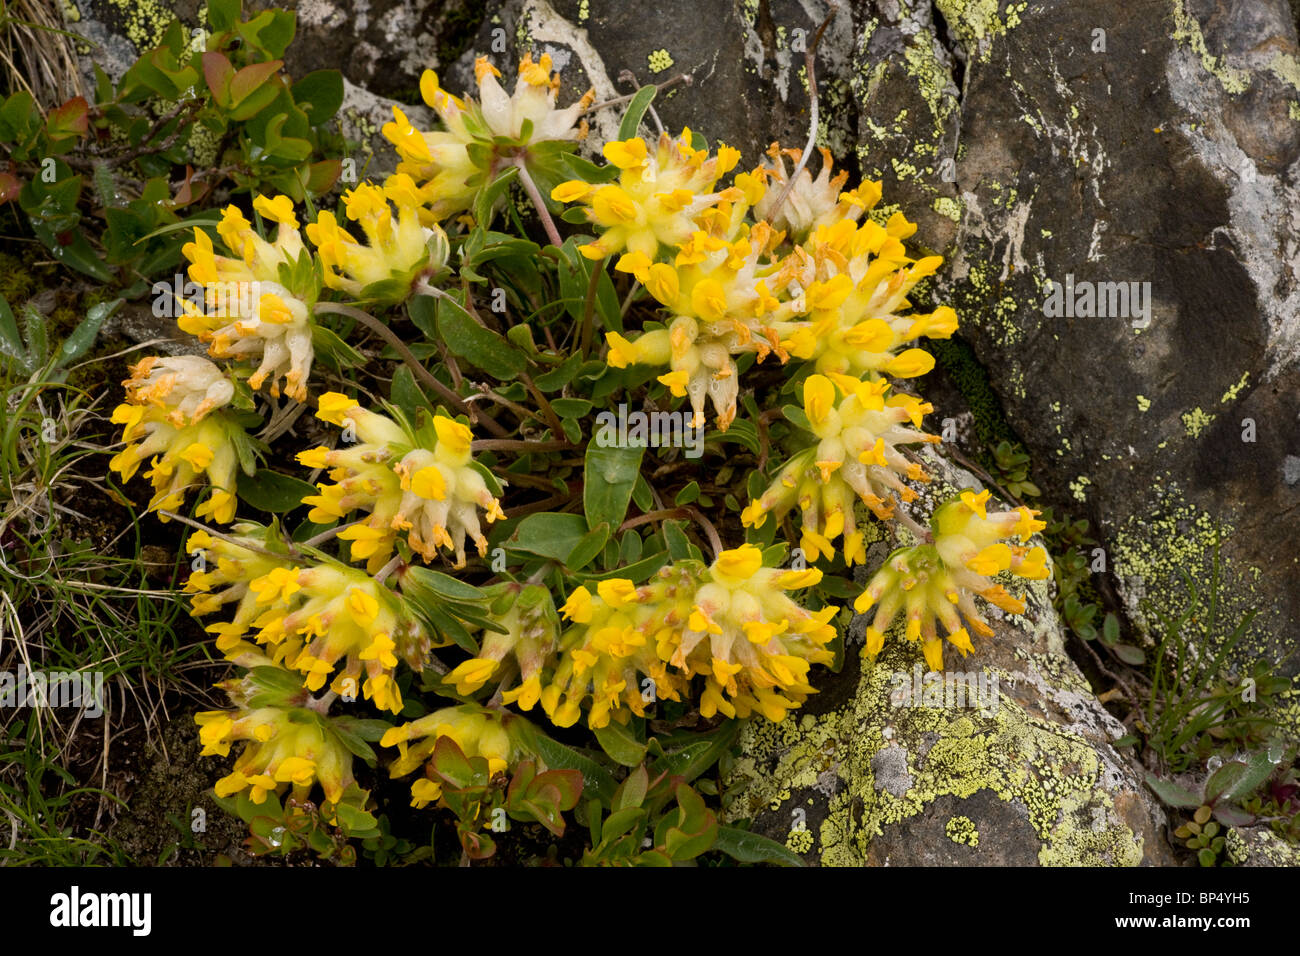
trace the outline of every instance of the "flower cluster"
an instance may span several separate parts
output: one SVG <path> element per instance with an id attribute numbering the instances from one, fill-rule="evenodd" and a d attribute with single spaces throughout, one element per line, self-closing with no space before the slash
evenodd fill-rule
<path id="1" fill-rule="evenodd" d="M 352 782 L 351 753 L 337 737 L 329 733 L 307 711 L 301 714 L 275 707 L 264 707 L 238 712 L 212 711 L 196 713 L 204 755 L 225 756 L 234 741 L 248 741 L 230 774 L 217 781 L 215 791 L 218 797 L 227 797 L 249 788 L 253 803 L 263 803 L 268 793 L 281 791 L 290 785 L 298 798 L 305 798 L 315 782 L 320 784 L 329 800 L 337 803 Z"/>
<path id="2" fill-rule="evenodd" d="M 771 354 L 784 363 L 792 356 L 810 361 L 849 395 L 860 379 L 919 376 L 934 366 L 929 353 L 905 345 L 919 336 L 947 337 L 956 329 L 956 314 L 946 306 L 927 314 L 909 313 L 908 292 L 942 263 L 940 256 L 911 260 L 902 243 L 917 227 L 896 213 L 885 224 L 856 221 L 880 201 L 877 182 L 843 192 L 844 174 L 831 178 L 829 159 L 815 182 L 805 168 L 792 182 L 778 150 L 771 151 L 772 164 L 736 176 L 733 186 L 719 190 L 718 178 L 737 163 L 738 153 L 724 145 L 713 158 L 691 146 L 688 130 L 677 141 L 662 135 L 655 153 L 639 138 L 606 144 L 605 156 L 620 172 L 617 184 L 563 183 L 552 192 L 554 200 L 582 203 L 601 236 L 582 250 L 593 259 L 624 251 L 615 268 L 633 275 L 668 312 L 668 326 L 631 339 L 610 331 L 608 363 L 617 369 L 635 363 L 670 367 L 660 379 L 676 397 L 688 397 L 697 424 L 702 424 L 706 399 L 713 404 L 722 430 L 735 418 L 739 388 L 736 355 L 753 352 L 759 361 Z"/>
<path id="3" fill-rule="evenodd" d="M 401 160 L 397 170 L 419 184 L 419 197 L 425 222 L 443 221 L 470 208 L 489 174 L 508 161 L 503 149 L 528 159 L 530 150 L 543 143 L 574 141 L 586 136 L 586 123 L 574 126 L 595 97 L 591 90 L 570 107 L 558 108 L 559 75 L 551 73 L 552 59 L 547 53 L 534 62 L 530 53 L 521 61 L 513 94 L 507 94 L 498 81 L 501 73 L 484 57 L 476 59 L 475 74 L 479 89 L 478 101 L 456 97 L 441 88 L 436 72 L 425 70 L 419 85 L 424 102 L 438 114 L 446 130 L 427 132 L 415 128 L 399 108 L 393 107 L 394 120 L 382 126 L 382 133 L 393 145 Z"/>
<path id="4" fill-rule="evenodd" d="M 345 421 L 357 441 L 348 447 L 332 450 L 322 446 L 298 454 L 298 462 L 312 468 L 328 468 L 333 484 L 318 484 L 319 494 L 304 499 L 312 508 L 309 519 L 322 524 L 343 518 L 359 509 L 370 513 L 340 533 L 340 538 L 351 542 L 353 560 L 366 560 L 372 573 L 389 561 L 399 532 L 406 532 L 409 546 L 429 562 L 441 548 L 454 549 L 457 567 L 464 567 L 466 538 L 472 539 L 480 555 L 486 554 L 487 540 L 481 529 L 479 510 L 489 523 L 504 517 L 499 501 L 488 487 L 482 470 L 475 467 L 471 453 L 472 434 L 467 426 L 441 414 L 433 417 L 432 422 L 416 428 L 362 408 L 355 400 L 333 391 L 320 396 L 317 418 L 343 428 Z"/>
<path id="5" fill-rule="evenodd" d="M 492 600 L 489 619 L 503 630 L 485 631 L 478 654 L 460 664 L 446 675 L 445 681 L 456 686 L 457 693 L 467 697 L 508 669 L 507 677 L 515 686 L 503 691 L 503 703 L 517 703 L 525 710 L 530 709 L 540 698 L 543 667 L 551 660 L 558 643 L 559 621 L 549 590 L 538 585 L 522 585 L 509 582 L 484 589 Z"/>
<path id="6" fill-rule="evenodd" d="M 355 783 L 351 767 L 351 753 L 329 723 L 306 705 L 306 694 L 287 693 L 276 685 L 282 673 L 270 660 L 254 651 L 243 656 L 242 661 L 253 669 L 242 678 L 219 683 L 235 709 L 199 712 L 196 716 L 203 756 L 227 756 L 234 742 L 246 742 L 231 772 L 216 783 L 215 793 L 222 798 L 248 790 L 252 803 L 262 804 L 271 792 L 279 793 L 291 786 L 295 797 L 305 799 L 313 785 L 319 782 L 328 800 L 338 804 L 347 789 Z"/>
<path id="7" fill-rule="evenodd" d="M 866 633 L 866 652 L 873 657 L 882 650 L 885 631 L 901 612 L 906 618 L 905 635 L 910 642 L 920 640 L 929 667 L 942 671 L 944 638 L 964 655 L 973 650 L 967 626 L 982 637 L 992 637 L 993 629 L 975 606 L 975 594 L 1012 615 L 1025 612 L 1025 604 L 992 579 L 1001 572 L 1027 579 L 1044 579 L 1050 575 L 1045 548 L 1025 546 L 1033 534 L 1046 526 L 1028 507 L 1000 513 L 987 511 L 988 490 L 978 494 L 968 491 L 938 507 L 931 519 L 932 541 L 894 551 L 853 605 L 859 613 L 876 610 Z M 1018 537 L 1018 545 L 1004 542 L 1009 537 Z"/>
<path id="8" fill-rule="evenodd" d="M 445 265 L 449 250 L 447 236 L 437 225 L 427 226 L 421 223 L 422 195 L 409 175 L 398 173 L 387 180 L 382 188 L 367 183 L 359 185 L 343 197 L 347 218 L 360 226 L 367 241 L 364 245 L 339 224 L 333 213 L 324 210 L 306 229 L 308 238 L 317 246 L 322 265 L 325 285 L 354 296 L 399 301 L 406 299 L 418 278 L 435 273 Z M 398 212 L 395 222 L 390 201 Z"/>
<path id="9" fill-rule="evenodd" d="M 589 696 L 588 724 L 594 729 L 644 713 L 644 703 L 660 698 L 677 700 L 693 676 L 705 679 L 699 707 L 702 716 L 746 717 L 756 711 L 775 723 L 815 692 L 807 680 L 810 664 L 831 662 L 834 606 L 810 613 L 784 594 L 819 582 L 820 570 L 789 571 L 762 567 L 762 551 L 750 544 L 721 553 L 711 567 L 687 560 L 662 569 L 650 583 L 639 588 L 623 578 L 601 581 L 594 596 L 581 587 L 571 595 L 562 612 L 574 625 L 566 635 L 551 682 L 541 693 L 541 703 L 548 716 L 561 727 L 577 722 L 582 704 Z"/>
<path id="10" fill-rule="evenodd" d="M 183 314 L 178 320 L 179 328 L 207 343 L 212 357 L 258 361 L 248 383 L 255 390 L 268 383 L 273 397 L 283 392 L 297 401 L 305 401 L 307 383 L 313 360 L 311 305 L 316 292 L 313 281 L 295 284 L 292 290 L 281 282 L 306 253 L 291 200 L 286 196 L 269 198 L 258 195 L 252 206 L 262 217 L 278 224 L 275 242 L 265 241 L 236 206 L 228 206 L 216 230 L 233 257 L 217 255 L 211 237 L 196 225 L 193 240 L 181 249 L 189 263 L 189 277 L 203 288 L 204 308 L 182 299 Z"/>
<path id="11" fill-rule="evenodd" d="M 801 547 L 808 560 L 835 556 L 833 540 L 843 534 L 842 551 L 848 564 L 866 563 L 863 533 L 857 528 L 854 505 L 859 499 L 881 520 L 890 520 L 899 499 L 906 504 L 917 496 L 901 479 L 928 481 L 929 477 L 919 463 L 909 461 L 897 446 L 940 440 L 905 423 L 917 424 L 932 407 L 907 394 L 885 397 L 891 386 L 885 381 L 856 382 L 856 387 L 837 402 L 837 386 L 824 376 L 812 375 L 804 383 L 804 409 L 811 430 L 819 442 L 795 454 L 782 468 L 771 486 L 741 513 L 746 526 L 762 527 L 769 513 L 783 513 L 797 506 L 803 515 Z"/>
<path id="12" fill-rule="evenodd" d="M 471 705 L 460 705 L 436 710 L 414 721 L 388 729 L 380 741 L 381 747 L 398 747 L 399 755 L 390 766 L 390 776 L 395 777 L 404 776 L 424 764 L 432 754 L 440 738 L 450 738 L 466 757 L 482 757 L 487 760 L 490 774 L 504 773 L 518 761 L 521 752 L 507 731 L 500 713 Z M 426 767 L 426 774 L 412 784 L 412 806 L 420 809 L 441 797 L 441 786 Z"/>
<path id="13" fill-rule="evenodd" d="M 145 461 L 151 462 L 145 476 L 151 479 L 155 491 L 148 508 L 172 510 L 182 505 L 185 493 L 203 475 L 214 491 L 196 512 L 222 524 L 233 520 L 236 502 L 234 494 L 239 457 L 236 444 L 243 435 L 242 428 L 223 410 L 234 396 L 234 385 L 219 368 L 208 360 L 195 356 L 162 357 L 150 356 L 133 365 L 131 378 L 124 382 L 128 400 L 113 410 L 111 422 L 123 425 L 122 440 L 129 443 L 111 459 L 109 467 L 129 481 Z"/>
<path id="14" fill-rule="evenodd" d="M 192 613 L 199 617 L 238 601 L 233 621 L 210 625 L 208 630 L 218 635 L 217 648 L 227 652 L 243 649 L 243 638 L 251 633 L 255 643 L 268 647 L 272 661 L 298 672 L 306 689 L 317 692 L 333 674 L 330 691 L 354 700 L 358 689 L 378 707 L 400 713 L 402 700 L 393 672 L 401 658 L 414 670 L 420 670 L 433 643 L 427 629 L 399 595 L 367 573 L 330 561 L 298 565 L 280 561 L 249 536 L 226 542 L 200 532 L 190 537 L 189 551 L 213 549 L 218 556 L 216 568 L 191 575 L 185 589 L 198 595 L 192 600 Z"/>

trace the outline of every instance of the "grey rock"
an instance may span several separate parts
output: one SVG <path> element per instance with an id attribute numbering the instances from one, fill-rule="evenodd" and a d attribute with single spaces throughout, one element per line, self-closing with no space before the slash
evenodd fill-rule
<path id="1" fill-rule="evenodd" d="M 1064 648 L 1064 628 L 1052 607 L 1048 582 L 1016 582 L 1013 591 L 1026 594 L 1025 616 L 993 615 L 994 636 L 963 661 L 948 649 L 948 683 L 937 698 L 925 694 L 935 678 L 922 677 L 921 653 L 894 630 L 876 662 L 859 654 L 866 619 L 856 617 L 850 626 L 846 662 L 839 674 L 815 676 L 820 693 L 777 726 L 760 719 L 749 721 L 741 735 L 741 753 L 724 784 L 727 819 L 752 821 L 752 828 L 823 865 L 1170 865 L 1175 861 L 1165 837 L 1166 816 L 1140 775 L 1111 745 L 1126 731 L 1100 704 Z M 926 507 L 965 487 L 979 488 L 977 478 L 932 455 L 925 465 L 935 478 L 922 499 Z"/>

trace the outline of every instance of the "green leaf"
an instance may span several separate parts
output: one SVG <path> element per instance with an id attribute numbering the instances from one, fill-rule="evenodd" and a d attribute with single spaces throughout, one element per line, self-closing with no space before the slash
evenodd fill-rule
<path id="1" fill-rule="evenodd" d="M 403 582 L 409 579 L 415 584 L 431 592 L 438 597 L 451 602 L 476 603 L 485 602 L 489 596 L 483 590 L 438 571 L 412 564 L 403 574 Z"/>
<path id="2" fill-rule="evenodd" d="M 322 69 L 307 74 L 292 85 L 291 92 L 295 103 L 307 109 L 311 124 L 315 126 L 323 125 L 335 115 L 343 102 L 344 94 L 343 78 L 340 71 L 333 69 Z"/>
<path id="3" fill-rule="evenodd" d="M 581 418 L 590 412 L 593 406 L 592 402 L 586 399 L 570 398 L 556 398 L 551 403 L 552 407 L 561 418 Z M 525 325 L 518 328 L 527 328 Z"/>
<path id="4" fill-rule="evenodd" d="M 593 730 L 594 734 L 603 751 L 622 766 L 638 767 L 646 754 L 646 745 L 637 740 L 628 726 L 611 721 L 607 726 Z"/>
<path id="5" fill-rule="evenodd" d="M 581 354 L 575 353 L 555 368 L 536 377 L 533 383 L 543 392 L 557 391 L 569 384 L 577 373 L 583 362 Z"/>
<path id="6" fill-rule="evenodd" d="M 608 524 L 602 523 L 594 528 L 582 538 L 565 560 L 565 567 L 572 571 L 579 570 L 589 564 L 596 556 L 602 552 L 609 538 L 610 528 Z"/>
<path id="7" fill-rule="evenodd" d="M 1232 792 L 1240 788 L 1248 773 L 1248 766 L 1244 762 L 1236 761 L 1230 761 L 1219 767 L 1208 779 L 1205 785 L 1204 796 L 1205 803 L 1213 805 L 1221 798 L 1226 798 Z"/>
<path id="8" fill-rule="evenodd" d="M 1132 666 L 1139 666 L 1145 662 L 1145 654 L 1143 650 L 1132 645 L 1126 644 L 1116 644 L 1111 648 L 1115 653 L 1123 662 Z"/>
<path id="9" fill-rule="evenodd" d="M 8 303 L 4 296 L 0 294 L 0 354 L 18 362 L 26 371 L 31 371 L 27 366 L 27 352 L 20 334 L 16 320 Z"/>
<path id="10" fill-rule="evenodd" d="M 99 303 L 88 310 L 86 317 L 68 337 L 64 342 L 57 357 L 60 367 L 75 360 L 87 352 L 92 347 L 105 320 L 123 304 L 123 299 L 119 298 L 107 303 Z"/>
<path id="11" fill-rule="evenodd" d="M 501 381 L 513 381 L 527 367 L 527 357 L 504 337 L 483 327 L 467 312 L 461 304 L 450 296 L 438 298 L 437 319 L 440 336 L 453 353 Z"/>
<path id="12" fill-rule="evenodd" d="M 676 561 L 689 559 L 693 557 L 693 549 L 682 528 L 682 523 L 674 519 L 669 519 L 662 522 L 662 528 L 665 542 L 672 560 Z"/>
<path id="13" fill-rule="evenodd" d="M 1190 791 L 1171 781 L 1163 780 L 1147 772 L 1146 777 L 1147 785 L 1154 791 L 1161 800 L 1169 806 L 1177 808 L 1196 808 L 1202 805 L 1202 799 Z"/>
<path id="14" fill-rule="evenodd" d="M 720 826 L 713 848 L 743 863 L 772 863 L 785 866 L 800 867 L 804 866 L 803 860 L 796 854 L 785 846 L 767 837 L 734 827 Z"/>
<path id="15" fill-rule="evenodd" d="M 236 28 L 248 43 L 271 58 L 278 58 L 282 56 L 292 40 L 296 30 L 296 16 L 293 12 L 277 9 L 271 9 L 263 12 L 247 22 L 237 24 Z"/>
<path id="16" fill-rule="evenodd" d="M 620 123 L 618 140 L 626 140 L 636 136 L 642 119 L 656 94 L 657 88 L 652 85 L 641 87 L 630 101 L 626 111 Z"/>
<path id="17" fill-rule="evenodd" d="M 711 733 L 703 736 L 692 736 L 690 742 L 679 748 L 668 749 L 652 764 L 655 774 L 666 773 L 671 777 L 680 777 L 685 782 L 691 782 L 712 767 L 731 746 L 739 732 L 743 721 L 737 720 L 728 720 Z"/>
<path id="18" fill-rule="evenodd" d="M 579 574 L 587 583 L 612 578 L 627 578 L 638 584 L 649 578 L 652 574 L 669 562 L 669 554 L 664 550 L 622 567 L 598 573 Z"/>
<path id="19" fill-rule="evenodd" d="M 691 504 L 698 500 L 700 493 L 700 487 L 697 481 L 693 480 L 675 496 L 675 505 L 680 506 Z"/>
<path id="20" fill-rule="evenodd" d="M 644 766 L 638 765 L 623 781 L 616 792 L 610 809 L 615 813 L 628 808 L 640 808 L 644 801 L 649 787 L 649 775 Z"/>
<path id="21" fill-rule="evenodd" d="M 251 477 L 242 478 L 237 485 L 237 496 L 251 507 L 275 514 L 287 512 L 299 506 L 305 496 L 318 494 L 317 488 L 298 478 L 264 468 L 259 470 Z"/>
<path id="22" fill-rule="evenodd" d="M 235 24 L 239 22 L 241 13 L 241 0 L 208 0 L 208 19 L 214 33 L 223 33 L 234 28 Z"/>
<path id="23" fill-rule="evenodd" d="M 531 553 L 563 563 L 589 530 L 586 519 L 581 515 L 562 513 L 543 512 L 524 517 L 504 544 L 507 549 Z"/>
<path id="24" fill-rule="evenodd" d="M 621 526 L 627 511 L 633 488 L 637 479 L 645 449 L 641 447 L 601 447 L 596 440 L 587 445 L 585 459 L 583 501 L 588 524 L 591 529 L 605 522 L 613 530 Z"/>
<path id="25" fill-rule="evenodd" d="M 1262 751 L 1252 755 L 1245 764 L 1246 768 L 1237 781 L 1224 792 L 1223 798 L 1229 800 L 1241 800 L 1253 793 L 1270 777 L 1277 763 L 1267 751 Z"/>
<path id="26" fill-rule="evenodd" d="M 66 266 L 90 276 L 105 284 L 113 281 L 114 273 L 94 250 L 83 232 L 74 230 L 66 244 L 60 242 L 57 234 L 48 224 L 32 220 L 31 224 L 35 235 L 42 241 L 57 260 Z"/>
<path id="27" fill-rule="evenodd" d="M 616 782 L 608 770 L 592 758 L 551 738 L 527 721 L 522 719 L 512 722 L 511 729 L 516 733 L 519 744 L 523 749 L 538 756 L 551 769 L 567 769 L 578 770 L 583 776 L 584 792 L 599 800 L 608 807 L 616 788 Z"/>

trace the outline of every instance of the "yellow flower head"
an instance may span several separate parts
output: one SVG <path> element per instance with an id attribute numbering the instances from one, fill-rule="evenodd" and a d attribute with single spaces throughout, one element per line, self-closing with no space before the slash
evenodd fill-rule
<path id="1" fill-rule="evenodd" d="M 861 382 L 840 400 L 836 386 L 825 376 L 813 375 L 804 382 L 805 412 L 817 443 L 797 453 L 784 465 L 769 488 L 741 514 L 745 526 L 762 527 L 769 513 L 782 513 L 796 507 L 802 512 L 802 548 L 808 560 L 835 556 L 834 539 L 843 535 L 842 548 L 847 564 L 866 563 L 863 533 L 857 529 L 854 505 L 860 499 L 882 520 L 889 520 L 899 499 L 908 503 L 917 496 L 902 480 L 930 481 L 921 464 L 906 458 L 898 446 L 939 441 L 937 437 L 907 426 L 913 410 L 908 405 L 887 403 L 888 382 Z"/>
<path id="2" fill-rule="evenodd" d="M 521 62 L 513 94 L 507 94 L 498 82 L 500 74 L 486 58 L 479 58 L 475 70 L 479 91 L 479 101 L 459 98 L 442 89 L 437 74 L 427 69 L 420 81 L 421 96 L 440 118 L 446 130 L 428 132 L 417 129 L 400 110 L 394 107 L 394 120 L 382 128 L 383 135 L 394 145 L 401 160 L 396 172 L 410 176 L 419 186 L 425 224 L 440 221 L 472 207 L 477 192 L 485 182 L 483 156 L 498 157 L 498 136 L 512 141 L 511 149 L 525 148 L 546 142 L 579 140 L 586 134 L 586 124 L 578 119 L 595 98 L 592 90 L 571 106 L 561 109 L 557 105 L 559 77 L 551 74 L 552 62 L 548 53 L 535 62 L 529 53 Z"/>
<path id="3" fill-rule="evenodd" d="M 459 665 L 446 675 L 445 682 L 456 685 L 457 693 L 466 696 L 473 694 L 490 681 L 508 678 L 512 686 L 501 697 L 506 704 L 515 703 L 523 710 L 529 710 L 539 701 L 542 685 L 543 670 L 552 660 L 557 646 L 559 623 L 549 590 L 541 586 L 506 583 L 487 589 L 494 599 L 489 610 L 489 619 L 505 629 L 505 633 L 485 630 L 478 655 Z"/>
<path id="4" fill-rule="evenodd" d="M 360 226 L 366 240 L 364 245 L 338 223 L 333 213 L 324 210 L 307 229 L 307 236 L 317 247 L 323 265 L 325 284 L 353 295 L 393 302 L 405 300 L 418 277 L 434 273 L 445 265 L 449 250 L 446 234 L 436 225 L 426 226 L 421 223 L 420 208 L 425 198 L 408 174 L 400 172 L 388 178 L 382 189 L 369 183 L 361 184 L 344 196 L 347 217 Z M 398 209 L 394 219 L 390 202 Z"/>
<path id="5" fill-rule="evenodd" d="M 748 716 L 756 711 L 777 722 L 814 692 L 807 679 L 810 664 L 831 662 L 833 655 L 826 647 L 834 636 L 834 606 L 810 613 L 784 594 L 817 583 L 820 571 L 788 571 L 762 567 L 762 553 L 750 544 L 722 553 L 711 567 L 687 560 L 663 569 L 649 583 L 638 588 L 625 581 L 601 581 L 597 596 L 580 589 L 565 606 L 564 613 L 576 623 L 565 636 L 552 681 L 542 692 L 541 704 L 554 723 L 567 727 L 579 718 L 582 704 L 590 697 L 588 724 L 594 728 L 642 714 L 647 703 L 660 698 L 678 699 L 693 676 L 705 678 L 700 707 L 702 715 Z"/>
<path id="6" fill-rule="evenodd" d="M 930 669 L 943 669 L 943 643 L 945 639 L 964 655 L 972 650 L 970 632 L 989 638 L 994 632 L 975 604 L 975 594 L 1010 614 L 1024 613 L 1025 604 L 992 579 L 1002 572 L 1031 580 L 1049 577 L 1046 549 L 1023 547 L 1030 535 L 1044 526 L 1030 509 L 991 513 L 986 510 L 987 493 L 966 492 L 936 509 L 930 523 L 933 541 L 895 551 L 873 577 L 854 605 L 858 612 L 876 611 L 867 630 L 866 651 L 873 658 L 882 649 L 885 632 L 901 613 L 905 618 L 905 637 L 920 642 Z M 1006 544 L 1004 539 L 1020 535 L 1022 544 Z"/>
<path id="7" fill-rule="evenodd" d="M 218 648 L 228 652 L 242 649 L 239 640 L 249 632 L 258 645 L 267 647 L 273 660 L 302 675 L 304 688 L 315 693 L 333 676 L 329 689 L 343 697 L 372 699 L 377 707 L 397 713 L 402 707 L 394 675 L 399 658 L 418 671 L 433 643 L 426 629 L 401 596 L 362 571 L 328 562 L 308 565 L 274 565 L 257 577 L 247 578 L 248 573 L 261 567 L 219 565 L 216 573 L 191 582 L 187 589 L 211 592 L 219 584 L 242 585 L 242 591 L 219 595 L 214 609 L 239 594 L 240 605 L 232 623 L 208 628 L 219 634 Z"/>
<path id="8" fill-rule="evenodd" d="M 740 373 L 733 356 L 752 351 L 760 360 L 773 353 L 782 363 L 790 357 L 780 342 L 802 326 L 794 318 L 790 298 L 778 299 L 785 291 L 785 279 L 769 256 L 771 229 L 761 223 L 729 240 L 696 228 L 671 263 L 654 262 L 640 253 L 630 252 L 621 257 L 615 268 L 632 273 L 673 316 L 668 329 L 649 332 L 631 342 L 614 332 L 607 335 L 610 346 L 609 365 L 619 368 L 632 363 L 670 365 L 669 373 L 659 378 L 677 397 L 689 397 L 696 427 L 704 423 L 704 403 L 711 401 L 717 413 L 717 426 L 725 430 L 736 415 Z"/>
<path id="9" fill-rule="evenodd" d="M 653 261 L 662 246 L 676 247 L 684 244 L 698 227 L 697 220 L 704 211 L 722 202 L 739 202 L 744 194 L 738 189 L 715 190 L 718 180 L 735 166 L 740 152 L 724 145 L 711 158 L 707 151 L 693 149 L 689 129 L 675 139 L 664 132 L 653 151 L 639 138 L 605 144 L 604 157 L 621 172 L 613 184 L 591 185 L 577 179 L 558 185 L 550 196 L 558 202 L 583 202 L 588 220 L 599 228 L 601 234 L 597 241 L 579 248 L 586 257 L 598 260 L 625 250 Z"/>
<path id="10" fill-rule="evenodd" d="M 795 149 L 782 150 L 774 142 L 768 152 L 771 163 L 751 174 L 764 194 L 754 204 L 756 217 L 770 221 L 775 228 L 788 232 L 795 239 L 801 241 L 815 229 L 842 221 L 855 221 L 879 202 L 882 192 L 880 183 L 868 181 L 849 193 L 842 190 L 849 177 L 845 170 L 831 177 L 833 163 L 829 150 L 821 148 L 822 168 L 815 181 L 806 166 L 800 173 L 779 209 L 775 205 L 790 182 L 785 160 L 786 155 L 797 163 L 802 152 Z"/>
<path id="11" fill-rule="evenodd" d="M 396 778 L 410 773 L 425 764 L 442 738 L 451 739 L 466 757 L 481 757 L 487 760 L 490 774 L 507 773 L 523 756 L 507 730 L 508 715 L 474 705 L 460 705 L 436 710 L 414 721 L 392 728 L 385 733 L 380 742 L 382 747 L 398 747 L 399 755 L 389 767 L 390 776 Z M 413 805 L 420 806 L 439 799 L 440 787 L 427 775 L 412 787 Z"/>
<path id="12" fill-rule="evenodd" d="M 931 256 L 913 261 L 906 253 L 902 240 L 914 233 L 916 226 L 896 212 L 884 226 L 870 220 L 859 227 L 847 219 L 816 227 L 809 238 L 786 262 L 786 279 L 804 292 L 799 310 L 807 320 L 782 342 L 796 357 L 815 360 L 817 371 L 832 378 L 918 377 L 933 368 L 934 358 L 922 349 L 904 347 L 917 337 L 948 338 L 958 326 L 955 312 L 945 305 L 927 314 L 909 313 L 908 294 L 917 283 L 936 272 L 943 257 Z"/>
<path id="13" fill-rule="evenodd" d="M 243 740 L 245 744 L 230 773 L 216 782 L 215 791 L 218 797 L 227 797 L 248 790 L 253 803 L 262 804 L 270 793 L 281 793 L 290 788 L 298 800 L 306 800 L 315 785 L 319 784 L 327 800 L 337 803 L 355 782 L 352 772 L 352 754 L 326 721 L 319 720 L 316 714 L 304 708 L 272 706 L 250 708 L 241 700 L 236 700 L 237 709 L 230 711 L 209 711 L 196 714 L 204 755 L 227 756 L 232 744 Z"/>
<path id="14" fill-rule="evenodd" d="M 346 517 L 359 508 L 370 515 L 339 534 L 350 543 L 353 560 L 366 560 L 374 573 L 391 558 L 397 535 L 405 531 L 410 547 L 430 562 L 442 548 L 454 551 L 457 568 L 466 564 L 466 538 L 473 541 L 480 556 L 486 554 L 487 542 L 480 523 L 480 510 L 488 523 L 504 518 L 500 503 L 473 462 L 470 444 L 472 435 L 468 427 L 440 414 L 429 424 L 414 428 L 367 410 L 336 392 L 321 396 L 318 418 L 354 429 L 357 441 L 337 450 L 313 449 L 299 455 L 300 463 L 329 468 L 333 484 L 318 484 L 319 494 L 303 498 L 313 508 L 309 520 L 324 523 Z"/>
<path id="15" fill-rule="evenodd" d="M 268 381 L 273 397 L 283 392 L 298 401 L 304 401 L 313 358 L 311 313 L 303 296 L 314 295 L 314 289 L 291 290 L 280 284 L 280 265 L 296 263 L 303 248 L 291 204 L 286 196 L 271 200 L 258 196 L 253 205 L 263 216 L 279 223 L 279 235 L 274 245 L 262 239 L 234 205 L 227 208 L 217 230 L 224 243 L 241 257 L 236 260 L 215 255 L 211 240 L 203 230 L 195 226 L 194 240 L 183 247 L 183 253 L 190 262 L 189 276 L 204 287 L 204 307 L 182 300 L 183 315 L 179 317 L 177 326 L 208 344 L 212 357 L 259 361 L 248 383 L 256 390 Z"/>
<path id="16" fill-rule="evenodd" d="M 233 520 L 235 508 L 235 485 L 238 462 L 237 442 L 243 439 L 242 428 L 223 408 L 233 395 L 233 385 L 221 370 L 203 358 L 189 356 L 172 358 L 147 357 L 132 368 L 132 377 L 124 382 L 129 400 L 115 409 L 110 421 L 123 426 L 122 440 L 128 444 L 110 460 L 110 469 L 119 473 L 125 482 L 131 479 L 145 461 L 151 464 L 144 476 L 152 480 L 154 492 L 149 509 L 174 510 L 182 505 L 187 490 L 201 484 L 200 475 L 215 489 L 209 498 L 196 512 L 222 524 Z"/>

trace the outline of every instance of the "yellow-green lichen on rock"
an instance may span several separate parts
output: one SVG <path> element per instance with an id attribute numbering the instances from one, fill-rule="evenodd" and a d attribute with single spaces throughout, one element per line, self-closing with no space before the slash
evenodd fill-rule
<path id="1" fill-rule="evenodd" d="M 780 724 L 751 721 L 741 735 L 741 755 L 727 777 L 727 819 L 752 819 L 754 828 L 794 847 L 789 837 L 796 821 L 805 821 L 815 840 L 804 858 L 825 865 L 1004 863 L 1055 865 L 1133 865 L 1170 860 L 1169 850 L 1159 836 L 1164 816 L 1136 773 L 1108 744 L 1124 730 L 1096 701 L 1081 674 L 1065 653 L 1062 626 L 1053 611 L 1046 582 L 1038 582 L 1027 592 L 1028 614 L 1018 619 L 992 614 L 996 637 L 978 643 L 974 656 L 948 659 L 949 672 L 967 674 L 982 690 L 971 706 L 920 706 L 935 701 L 911 693 L 920 675 L 920 651 L 893 632 L 876 662 L 859 657 L 861 621 L 850 626 L 849 655 L 840 684 L 823 692 L 835 704 L 818 713 L 818 699 Z M 939 472 L 935 490 L 974 482 L 968 475 L 926 464 Z"/>

